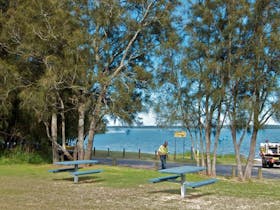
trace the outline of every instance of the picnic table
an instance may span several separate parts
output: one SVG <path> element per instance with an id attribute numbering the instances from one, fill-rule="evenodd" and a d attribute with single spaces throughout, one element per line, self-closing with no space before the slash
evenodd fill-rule
<path id="1" fill-rule="evenodd" d="M 179 182 L 181 185 L 181 197 L 185 197 L 186 188 L 188 187 L 195 188 L 200 187 L 206 185 L 215 183 L 218 180 L 213 178 L 205 180 L 194 182 L 190 182 L 186 181 L 186 174 L 191 173 L 195 173 L 206 170 L 206 168 L 205 167 L 193 166 L 179 166 L 181 167 L 176 167 L 165 169 L 159 170 L 160 173 L 174 174 L 170 176 L 161 177 L 150 179 L 150 182 L 155 183 L 166 181 Z M 176 181 L 177 178 L 179 178 L 179 181 Z"/>
<path id="2" fill-rule="evenodd" d="M 75 167 L 59 168 L 49 170 L 49 172 L 57 173 L 62 172 L 70 172 L 70 174 L 74 176 L 74 183 L 77 183 L 78 181 L 78 177 L 81 175 L 85 175 L 90 174 L 99 173 L 103 171 L 102 169 L 86 170 L 79 170 L 79 165 L 91 164 L 95 164 L 99 162 L 96 160 L 75 160 L 73 161 L 68 161 L 54 162 L 55 165 L 60 165 L 69 166 L 73 165 Z"/>

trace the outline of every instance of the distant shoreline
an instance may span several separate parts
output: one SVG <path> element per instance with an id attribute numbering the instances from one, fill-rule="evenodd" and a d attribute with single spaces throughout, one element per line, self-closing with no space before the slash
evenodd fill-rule
<path id="1" fill-rule="evenodd" d="M 107 128 L 127 128 L 125 129 L 134 128 L 139 128 L 150 129 L 148 128 L 152 129 L 154 128 L 163 129 L 181 129 L 185 127 L 181 126 L 170 126 L 166 127 L 153 125 L 147 125 L 149 126 L 142 125 L 144 126 L 107 126 Z M 259 130 L 266 129 L 280 129 L 280 125 L 266 125 L 261 129 Z M 228 127 L 230 126 L 226 125 L 222 128 L 230 128 Z"/>

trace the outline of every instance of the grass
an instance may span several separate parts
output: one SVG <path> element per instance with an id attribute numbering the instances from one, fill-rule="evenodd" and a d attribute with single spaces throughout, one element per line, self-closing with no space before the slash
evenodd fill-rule
<path id="1" fill-rule="evenodd" d="M 46 172 L 56 166 L 48 164 L 33 165 L 29 164 L 0 165 L 0 209 L 14 210 L 21 209 L 111 209 L 265 209 L 276 209 L 280 206 L 279 195 L 280 184 L 278 180 L 252 180 L 248 182 L 241 183 L 233 179 L 227 179 L 223 177 L 218 177 L 220 181 L 214 184 L 196 189 L 188 189 L 186 198 L 180 198 L 180 186 L 176 183 L 171 183 L 167 182 L 154 184 L 149 183 L 148 179 L 164 175 L 154 170 L 140 169 L 116 166 L 95 165 L 91 168 L 103 168 L 104 172 L 88 176 L 80 176 L 78 185 L 73 183 L 73 178 L 68 172 L 54 174 Z M 188 174 L 186 180 L 198 180 L 206 178 L 204 175 L 194 174 Z"/>

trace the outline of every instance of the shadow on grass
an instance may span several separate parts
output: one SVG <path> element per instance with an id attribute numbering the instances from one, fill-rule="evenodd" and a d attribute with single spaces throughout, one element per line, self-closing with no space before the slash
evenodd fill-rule
<path id="1" fill-rule="evenodd" d="M 103 182 L 106 180 L 104 179 L 99 177 L 91 176 L 81 176 L 83 177 L 79 177 L 78 183 L 76 183 L 74 184 L 90 183 L 98 183 Z M 75 177 L 70 177 L 66 178 L 55 178 L 52 180 L 57 181 L 66 181 L 72 183 L 70 182 L 74 183 L 74 178 Z"/>
<path id="2" fill-rule="evenodd" d="M 213 194 L 215 193 L 211 193 L 207 192 L 206 193 L 202 193 L 199 191 L 195 189 L 187 189 L 185 196 L 185 198 L 192 199 L 196 199 L 201 197 L 208 196 Z M 161 190 L 151 191 L 148 193 L 152 194 L 156 194 L 160 193 L 176 195 L 181 196 L 181 192 L 180 189 L 167 189 L 165 190 Z"/>

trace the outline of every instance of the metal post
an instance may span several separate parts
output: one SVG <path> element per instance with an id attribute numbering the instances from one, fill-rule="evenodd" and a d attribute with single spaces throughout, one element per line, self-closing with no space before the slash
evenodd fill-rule
<path id="1" fill-rule="evenodd" d="M 184 159 L 185 146 L 185 138 L 183 138 L 183 157 L 182 158 Z"/>
<path id="2" fill-rule="evenodd" d="M 157 150 L 155 150 L 155 160 L 157 160 L 157 155 L 158 157 L 157 153 Z"/>
<path id="3" fill-rule="evenodd" d="M 123 148 L 123 159 L 125 156 L 125 148 Z"/>
<path id="4" fill-rule="evenodd" d="M 117 165 L 117 159 L 116 158 L 112 158 L 112 165 L 115 166 Z"/>
<path id="5" fill-rule="evenodd" d="M 74 183 L 78 183 L 78 176 L 76 175 L 74 175 Z"/>
<path id="6" fill-rule="evenodd" d="M 181 197 L 184 198 L 186 193 L 185 178 L 185 174 L 181 174 Z"/>
<path id="7" fill-rule="evenodd" d="M 175 147 L 174 156 L 174 160 L 176 160 L 176 137 L 175 139 Z"/>

